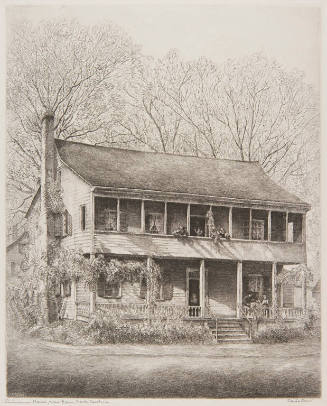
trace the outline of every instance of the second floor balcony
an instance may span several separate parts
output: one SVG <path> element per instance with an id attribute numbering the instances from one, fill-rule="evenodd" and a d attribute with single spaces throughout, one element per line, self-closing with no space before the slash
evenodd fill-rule
<path id="1" fill-rule="evenodd" d="M 305 214 L 281 209 L 271 210 L 246 207 L 239 207 L 186 203 L 167 201 L 160 201 L 136 199 L 129 199 L 101 196 L 94 196 L 94 227 L 95 233 L 123 233 L 161 235 L 169 235 L 179 237 L 209 238 L 213 225 L 220 238 L 225 239 L 296 243 L 303 243 L 305 239 Z"/>

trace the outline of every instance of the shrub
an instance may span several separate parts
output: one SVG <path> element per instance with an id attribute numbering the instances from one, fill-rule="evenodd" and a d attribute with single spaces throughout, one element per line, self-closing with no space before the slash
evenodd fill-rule
<path id="1" fill-rule="evenodd" d="M 135 323 L 124 320 L 116 314 L 111 314 L 101 311 L 97 311 L 91 319 L 88 325 L 88 333 L 95 343 L 155 343 L 159 344 L 180 343 L 203 343 L 212 341 L 209 329 L 203 326 L 198 326 L 190 324 L 184 324 L 182 320 L 177 318 L 168 320 L 162 319 L 141 320 Z"/>
<path id="2" fill-rule="evenodd" d="M 278 343 L 287 342 L 298 339 L 303 339 L 309 337 L 315 336 L 319 336 L 320 332 L 315 328 L 291 327 L 288 326 L 284 323 L 279 322 L 272 326 L 267 326 L 262 330 L 257 332 L 253 338 L 254 343 Z"/>

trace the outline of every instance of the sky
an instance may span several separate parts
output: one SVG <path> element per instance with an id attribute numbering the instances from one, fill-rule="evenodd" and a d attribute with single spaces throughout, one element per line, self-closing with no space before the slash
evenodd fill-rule
<path id="1" fill-rule="evenodd" d="M 275 59 L 288 70 L 297 69 L 305 72 L 307 82 L 313 84 L 318 90 L 320 82 L 320 11 L 318 7 L 300 6 L 274 6 L 203 4 L 197 4 L 141 4 L 99 5 L 33 6 L 7 7 L 7 20 L 9 24 L 22 18 L 28 19 L 36 23 L 41 19 L 61 18 L 74 18 L 85 24 L 94 24 L 109 20 L 123 28 L 143 50 L 144 54 L 162 58 L 171 48 L 179 50 L 186 60 L 205 56 L 220 64 L 229 58 L 241 57 L 256 52 L 262 52 L 267 56 Z"/>

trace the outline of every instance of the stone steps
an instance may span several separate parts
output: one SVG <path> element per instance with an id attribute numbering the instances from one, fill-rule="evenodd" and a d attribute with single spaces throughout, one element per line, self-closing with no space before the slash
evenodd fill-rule
<path id="1" fill-rule="evenodd" d="M 252 341 L 248 336 L 243 329 L 239 320 L 235 319 L 218 319 L 216 324 L 216 320 L 212 320 L 208 321 L 208 326 L 210 329 L 213 336 L 217 341 L 217 343 L 251 343 Z"/>

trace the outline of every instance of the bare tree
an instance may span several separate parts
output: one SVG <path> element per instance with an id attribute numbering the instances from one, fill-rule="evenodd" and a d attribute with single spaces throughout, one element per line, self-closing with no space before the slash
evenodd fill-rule
<path id="1" fill-rule="evenodd" d="M 24 21 L 10 29 L 8 53 L 7 98 L 9 149 L 8 174 L 9 192 L 15 195 L 16 204 L 11 204 L 12 212 L 16 213 L 27 208 L 25 204 L 33 193 L 39 175 L 41 119 L 45 111 L 52 111 L 55 115 L 55 133 L 57 137 L 69 140 L 85 140 L 95 142 L 105 139 L 107 143 L 115 142 L 114 135 L 110 130 L 112 118 L 110 112 L 119 95 L 118 87 L 133 71 L 138 62 L 139 52 L 130 39 L 119 29 L 110 24 L 99 26 L 87 27 L 71 21 L 46 23 L 32 26 Z"/>

